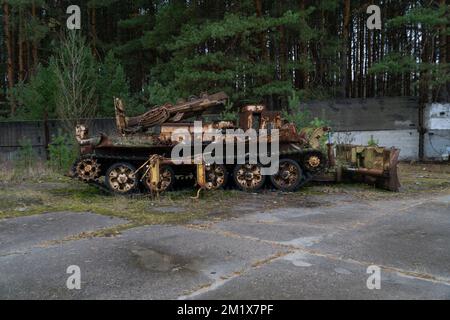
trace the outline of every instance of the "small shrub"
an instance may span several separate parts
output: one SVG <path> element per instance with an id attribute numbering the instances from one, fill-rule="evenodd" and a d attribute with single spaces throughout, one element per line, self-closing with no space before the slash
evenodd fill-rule
<path id="1" fill-rule="evenodd" d="M 46 181 L 58 181 L 61 177 L 60 173 L 66 173 L 77 154 L 71 144 L 63 137 L 57 137 L 49 148 L 50 150 L 50 161 L 47 162 L 45 159 L 40 159 L 34 150 L 31 141 L 28 139 L 21 140 L 19 148 L 14 159 L 0 163 L 0 184 L 5 183 L 39 182 Z"/>
<path id="2" fill-rule="evenodd" d="M 283 111 L 283 118 L 289 122 L 293 123 L 296 127 L 299 132 L 305 129 L 315 129 L 328 126 L 327 121 L 317 118 L 312 119 L 311 113 L 307 110 L 302 110 L 300 106 L 302 94 L 296 91 L 293 91 L 291 97 L 289 97 L 289 105 L 288 110 Z"/>
<path id="3" fill-rule="evenodd" d="M 236 122 L 239 118 L 239 112 L 234 108 L 234 104 L 231 102 L 225 106 L 224 110 L 221 114 L 221 120 L 225 121 L 229 121 Z"/>
<path id="4" fill-rule="evenodd" d="M 68 171 L 68 170 L 77 157 L 77 153 L 75 148 L 75 144 L 65 135 L 59 135 L 54 137 L 52 142 L 49 146 L 49 164 L 50 168 L 57 172 L 63 173 Z"/>
<path id="5" fill-rule="evenodd" d="M 301 100 L 301 94 L 296 91 L 292 91 L 291 97 L 288 97 L 288 110 L 283 111 L 283 118 L 289 122 L 295 124 L 298 131 L 300 131 L 307 127 L 308 127 L 310 116 L 309 112 L 306 110 L 301 110 L 300 106 Z"/>
<path id="6" fill-rule="evenodd" d="M 46 165 L 37 155 L 33 149 L 32 142 L 28 139 L 20 141 L 20 147 L 14 160 L 3 164 L 0 168 L 0 179 L 4 182 L 13 182 L 36 181 L 51 175 L 50 174 Z"/>
<path id="7" fill-rule="evenodd" d="M 16 169 L 21 170 L 26 170 L 32 167 L 35 162 L 37 158 L 37 156 L 33 149 L 32 142 L 28 139 L 24 139 L 19 142 L 20 146 L 16 157 Z"/>
<path id="8" fill-rule="evenodd" d="M 310 123 L 310 127 L 315 128 L 313 129 L 319 128 L 323 128 L 328 126 L 328 122 L 322 119 L 320 119 L 316 117 Z"/>
<path id="9" fill-rule="evenodd" d="M 367 145 L 370 147 L 378 147 L 379 145 L 379 140 L 375 140 L 373 135 L 372 134 L 370 140 L 369 140 Z"/>

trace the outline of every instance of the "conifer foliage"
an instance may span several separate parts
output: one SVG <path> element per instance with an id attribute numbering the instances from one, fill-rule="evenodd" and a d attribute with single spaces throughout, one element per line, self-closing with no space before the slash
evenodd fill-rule
<path id="1" fill-rule="evenodd" d="M 131 111 L 139 112 L 145 107 L 199 94 L 205 91 L 226 91 L 233 99 L 234 107 L 247 103 L 265 102 L 272 108 L 286 107 L 294 94 L 302 99 L 324 99 L 335 97 L 419 96 L 424 101 L 448 101 L 450 90 L 450 51 L 449 6 L 446 0 L 315 0 L 163 0 L 92 0 L 86 1 L 50 0 L 0 0 L 0 116 L 22 118 L 58 117 L 58 78 L 57 67 L 61 57 L 62 39 L 67 39 L 66 10 L 69 5 L 77 4 L 81 7 L 82 29 L 76 32 L 85 49 L 94 81 L 90 81 L 94 116 L 112 116 L 112 98 L 119 95 L 126 100 Z M 381 7 L 382 30 L 372 30 L 367 27 L 368 14 L 366 9 L 372 4 Z"/>

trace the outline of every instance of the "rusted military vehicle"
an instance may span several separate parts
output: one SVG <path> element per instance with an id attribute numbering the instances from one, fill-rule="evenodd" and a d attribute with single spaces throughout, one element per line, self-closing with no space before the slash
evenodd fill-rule
<path id="1" fill-rule="evenodd" d="M 324 151 L 320 141 L 330 129 L 320 128 L 311 132 L 306 130 L 299 133 L 294 125 L 283 120 L 280 113 L 268 111 L 265 106 L 253 105 L 243 107 L 239 115 L 239 125 L 233 122 L 221 121 L 203 123 L 199 134 L 193 120 L 198 120 L 204 112 L 214 108 L 222 109 L 228 103 L 228 97 L 224 92 L 212 95 L 204 94 L 199 98 L 193 97 L 186 101 L 157 107 L 138 117 L 127 117 L 125 107 L 120 99 L 115 99 L 117 134 L 113 136 L 102 135 L 92 138 L 88 134 L 88 128 L 82 125 L 77 126 L 76 134 L 81 156 L 72 168 L 72 176 L 88 183 L 93 183 L 117 194 L 126 194 L 145 191 L 160 193 L 172 189 L 178 180 L 187 177 L 193 178 L 201 190 L 215 190 L 233 184 L 242 191 L 256 192 L 269 183 L 276 189 L 286 192 L 296 191 L 310 181 L 338 181 L 355 180 L 373 183 L 381 187 L 398 192 L 399 186 L 397 175 L 398 150 L 345 146 L 339 146 L 335 149 L 331 143 Z M 251 129 L 259 134 L 255 137 L 259 142 L 266 141 L 267 151 L 255 150 L 250 147 L 251 137 L 245 137 L 244 149 L 235 148 L 236 136 L 230 138 L 226 135 L 218 140 L 216 136 L 203 137 L 206 132 L 226 132 L 237 129 L 247 131 Z M 269 176 L 263 174 L 265 167 L 259 160 L 255 162 L 246 161 L 242 163 L 237 160 L 244 152 L 246 160 L 255 152 L 259 154 L 276 155 L 279 161 L 276 173 Z M 189 140 L 194 140 L 198 134 L 202 135 L 200 150 L 192 146 L 188 155 L 181 155 L 183 162 L 172 158 L 173 149 Z M 207 163 L 203 158 L 203 154 L 211 144 L 223 144 L 222 150 L 226 150 L 220 163 Z M 273 142 L 270 132 L 276 129 L 279 133 L 278 150 L 272 150 Z M 187 132 L 189 137 L 174 137 L 174 133 L 180 131 Z"/>

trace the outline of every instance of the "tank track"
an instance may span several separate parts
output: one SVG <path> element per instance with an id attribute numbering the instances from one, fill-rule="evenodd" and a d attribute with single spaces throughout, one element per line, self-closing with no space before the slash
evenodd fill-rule
<path id="1" fill-rule="evenodd" d="M 138 157 L 130 156 L 113 156 L 103 155 L 99 156 L 95 154 L 89 154 L 83 156 L 76 160 L 72 168 L 72 171 L 70 175 L 72 179 L 77 179 L 76 172 L 73 171 L 76 166 L 76 164 L 83 160 L 90 159 L 94 159 L 98 161 L 104 160 L 111 161 L 124 162 L 146 161 L 147 159 Z M 288 150 L 280 152 L 280 159 L 285 158 L 293 158 L 302 159 L 310 152 L 317 152 L 317 150 Z M 324 164 L 322 168 L 316 172 L 304 172 L 304 176 L 299 188 L 302 188 L 314 180 L 315 177 L 320 175 L 324 173 L 326 169 Z M 116 194 L 108 188 L 105 183 L 103 183 L 98 179 L 90 181 L 83 181 L 80 179 L 78 179 L 84 183 L 94 187 L 107 194 L 112 195 Z M 137 192 L 124 196 L 133 197 L 142 194 L 141 192 Z M 327 158 L 322 152 L 323 159 Z"/>

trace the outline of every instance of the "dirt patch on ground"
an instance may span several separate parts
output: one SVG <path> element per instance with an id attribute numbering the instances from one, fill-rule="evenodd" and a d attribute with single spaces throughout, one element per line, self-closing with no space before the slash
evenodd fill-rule
<path id="1" fill-rule="evenodd" d="M 0 219 L 51 212 L 69 211 L 74 212 L 89 212 L 128 219 L 133 225 L 169 224 L 186 223 L 196 220 L 222 219 L 286 207 L 307 208 L 313 208 L 321 206 L 330 206 L 339 201 L 383 200 L 396 199 L 400 197 L 415 197 L 432 192 L 438 194 L 450 194 L 450 165 L 428 164 L 400 164 L 399 171 L 403 187 L 400 193 L 392 193 L 361 184 L 342 184 L 330 185 L 316 184 L 308 186 L 295 193 L 282 193 L 270 190 L 266 190 L 257 194 L 250 194 L 239 192 L 235 190 L 225 190 L 207 193 L 203 193 L 199 200 L 191 199 L 195 192 L 192 188 L 165 194 L 156 199 L 149 196 L 123 197 L 107 195 L 93 187 L 61 177 L 59 182 L 47 182 L 4 184 L 0 186 Z"/>
<path id="2" fill-rule="evenodd" d="M 450 189 L 450 164 L 401 164 L 399 167 L 400 175 L 403 187 L 402 193 L 411 194 L 418 192 L 436 191 Z"/>

